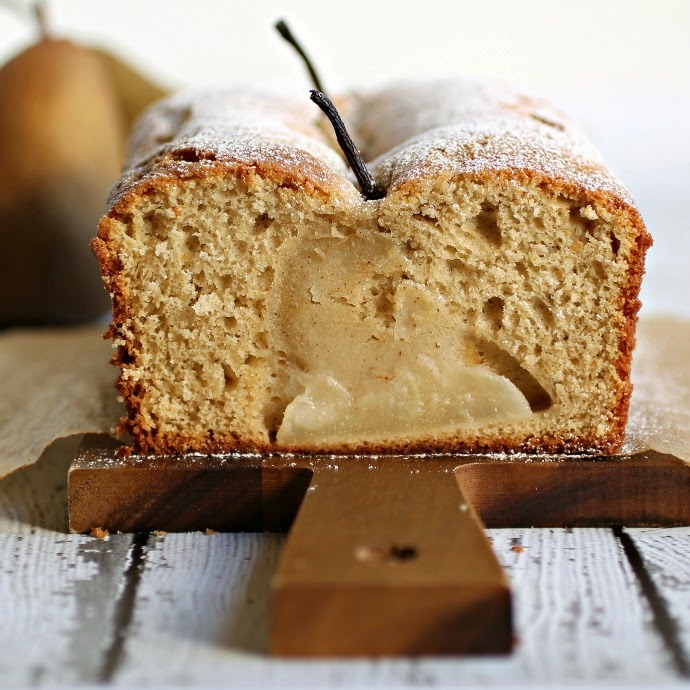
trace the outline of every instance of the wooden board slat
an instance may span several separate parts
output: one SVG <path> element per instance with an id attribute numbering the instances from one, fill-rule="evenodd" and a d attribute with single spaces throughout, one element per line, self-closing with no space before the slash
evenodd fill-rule
<path id="1" fill-rule="evenodd" d="M 102 677 L 104 657 L 112 647 L 118 596 L 124 585 L 126 559 L 132 539 L 129 535 L 100 540 L 84 535 L 67 534 L 66 473 L 81 438 L 76 437 L 54 443 L 35 465 L 22 469 L 0 482 L 0 684 L 17 685 L 45 683 L 65 683 L 70 684 L 99 681 Z"/>
<path id="2" fill-rule="evenodd" d="M 674 661 L 679 672 L 685 679 L 690 679 L 690 527 L 680 527 L 678 528 L 654 529 L 637 528 L 625 530 L 641 559 L 639 567 L 643 569 L 641 580 L 647 596 L 654 604 L 657 623 L 674 657 Z M 630 556 L 635 559 L 635 552 Z"/>

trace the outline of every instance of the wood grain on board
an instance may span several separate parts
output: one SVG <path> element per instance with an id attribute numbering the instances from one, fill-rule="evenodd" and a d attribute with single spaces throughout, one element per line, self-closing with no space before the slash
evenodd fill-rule
<path id="1" fill-rule="evenodd" d="M 273 584 L 273 621 L 270 647 L 277 654 L 293 656 L 406 655 L 508 652 L 512 645 L 511 604 L 508 584 L 472 509 L 463 501 L 452 471 L 429 467 L 424 459 L 379 458 L 376 462 L 333 459 L 327 469 L 314 468 L 314 476 L 289 535 Z"/>
<path id="2" fill-rule="evenodd" d="M 162 530 L 167 532 L 206 529 L 229 531 L 286 530 L 293 526 L 274 583 L 271 647 L 275 653 L 291 656 L 403 655 L 509 651 L 511 644 L 511 607 L 509 590 L 472 507 L 489 526 L 586 526 L 670 524 L 689 522 L 690 467 L 679 459 L 653 452 L 627 457 L 554 459 L 517 458 L 503 459 L 462 456 L 389 457 L 249 456 L 117 457 L 113 443 L 93 435 L 71 467 L 69 481 L 70 528 L 77 533 L 97 528 L 113 531 Z"/>
<path id="3" fill-rule="evenodd" d="M 454 474 L 466 498 L 487 527 L 638 526 L 670 526 L 690 524 L 690 464 L 672 456 L 652 451 L 629 456 L 591 457 L 536 456 L 494 457 L 435 455 L 421 457 L 381 456 L 371 458 L 340 456 L 246 456 L 116 457 L 117 443 L 105 436 L 89 435 L 69 474 L 70 529 L 75 532 L 88 532 L 95 527 L 124 532 L 147 530 L 184 531 L 190 530 L 287 531 L 315 474 L 333 474 L 336 470 L 358 472 L 363 467 L 379 468 L 391 462 L 389 495 L 395 495 L 396 481 L 405 481 L 413 462 L 422 475 Z M 368 471 L 361 476 L 365 487 L 373 475 Z"/>
<path id="4" fill-rule="evenodd" d="M 103 671 L 116 638 L 115 622 L 119 596 L 126 582 L 126 565 L 132 542 L 132 535 L 114 536 L 106 540 L 67 533 L 67 469 L 78 448 L 79 438 L 73 437 L 54 442 L 36 463 L 15 472 L 0 483 L 0 687 L 22 687 L 42 684 L 71 686 L 103 680 Z"/>
<path id="5" fill-rule="evenodd" d="M 429 463 L 425 458 L 327 458 L 200 456 L 117 459 L 112 449 L 87 448 L 69 472 L 70 525 L 73 531 L 87 531 L 97 527 L 112 531 L 213 529 L 229 531 L 292 529 L 274 580 L 271 650 L 285 656 L 405 655 L 509 652 L 512 644 L 511 605 L 509 586 L 471 507 L 463 500 L 451 465 Z"/>

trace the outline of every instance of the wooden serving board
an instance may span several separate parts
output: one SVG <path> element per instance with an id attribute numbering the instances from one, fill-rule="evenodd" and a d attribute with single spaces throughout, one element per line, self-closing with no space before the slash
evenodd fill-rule
<path id="1" fill-rule="evenodd" d="M 112 532 L 217 530 L 222 531 L 288 531 L 289 535 L 273 584 L 272 652 L 287 656 L 366 656 L 509 652 L 512 644 L 511 599 L 508 584 L 485 536 L 480 518 L 489 527 L 554 526 L 641 526 L 690 524 L 690 466 L 675 457 L 656 453 L 600 458 L 504 458 L 448 455 L 355 457 L 341 456 L 249 456 L 117 457 L 117 443 L 105 436 L 88 436 L 69 473 L 70 530 L 83 533 L 99 528 Z"/>

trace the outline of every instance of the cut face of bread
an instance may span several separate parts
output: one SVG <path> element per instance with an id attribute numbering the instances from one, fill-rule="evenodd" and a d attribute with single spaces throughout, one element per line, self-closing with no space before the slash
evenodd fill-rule
<path id="1" fill-rule="evenodd" d="M 231 92 L 204 97 L 177 97 L 150 111 L 133 143 L 131 167 L 115 191 L 94 243 L 115 308 L 110 334 L 118 345 L 119 385 L 129 411 L 125 423 L 139 452 L 270 450 L 322 452 L 451 451 L 614 451 L 622 441 L 630 393 L 629 372 L 643 260 L 650 239 L 628 195 L 570 123 L 546 106 L 492 87 L 453 82 L 406 86 L 350 97 L 346 113 L 386 197 L 375 202 L 362 199 L 311 104 L 259 93 Z"/>

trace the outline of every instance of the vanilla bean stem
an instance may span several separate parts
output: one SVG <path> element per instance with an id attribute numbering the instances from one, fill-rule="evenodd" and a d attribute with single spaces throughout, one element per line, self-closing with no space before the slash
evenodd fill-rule
<path id="1" fill-rule="evenodd" d="M 347 130 L 343 121 L 334 105 L 321 91 L 311 90 L 311 99 L 326 115 L 334 128 L 337 140 L 346 158 L 360 185 L 362 193 L 368 201 L 384 198 L 385 194 L 377 185 L 371 173 L 367 167 L 359 150 L 355 145 Z"/>
<path id="2" fill-rule="evenodd" d="M 325 90 L 315 69 L 312 62 L 300 44 L 294 36 L 285 21 L 281 18 L 274 26 L 283 39 L 291 45 L 297 52 L 305 63 L 314 87 L 320 92 L 324 93 Z"/>

